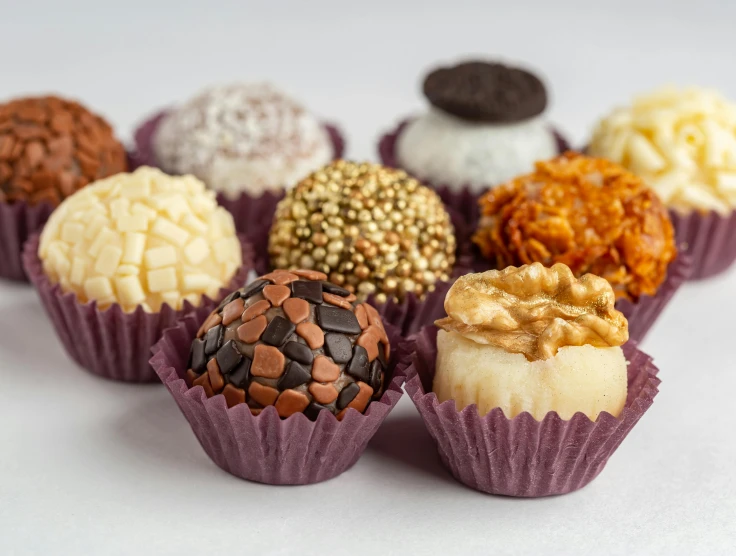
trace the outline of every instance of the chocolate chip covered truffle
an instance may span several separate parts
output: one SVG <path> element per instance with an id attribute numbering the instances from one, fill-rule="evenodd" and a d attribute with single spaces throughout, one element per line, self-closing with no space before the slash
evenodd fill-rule
<path id="1" fill-rule="evenodd" d="M 428 113 L 410 122 L 397 138 L 396 153 L 400 166 L 419 178 L 435 184 L 459 188 L 466 186 L 476 191 L 495 185 L 520 173 L 531 170 L 534 161 L 556 155 L 558 149 L 555 136 L 541 117 L 548 103 L 545 86 L 537 76 L 520 68 L 484 61 L 469 61 L 450 67 L 439 68 L 431 72 L 424 81 L 423 91 L 431 106 Z"/>
<path id="2" fill-rule="evenodd" d="M 322 124 L 299 103 L 271 84 L 265 83 L 241 83 L 214 87 L 206 90 L 165 116 L 153 139 L 155 156 L 161 168 L 171 174 L 193 174 L 203 180 L 211 188 L 230 198 L 236 198 L 244 191 L 253 196 L 291 186 L 299 179 L 333 159 L 333 147 L 328 133 Z"/>
<path id="3" fill-rule="evenodd" d="M 450 218 L 437 194 L 403 172 L 374 164 L 337 161 L 305 178 L 279 203 L 270 234 L 269 249 L 271 263 L 274 268 L 310 268 L 325 273 L 331 281 L 362 299 L 374 293 L 378 302 L 384 302 L 389 298 L 402 300 L 409 292 L 421 296 L 434 289 L 435 282 L 449 280 L 455 260 L 456 239 Z"/>
<path id="4" fill-rule="evenodd" d="M 187 379 L 191 385 L 202 385 L 208 397 L 222 393 L 229 407 L 245 402 L 256 415 L 272 404 L 283 419 L 301 411 L 314 421 L 322 410 L 335 414 L 340 421 L 350 407 L 363 413 L 372 400 L 380 398 L 390 352 L 389 341 L 380 317 L 372 306 L 356 302 L 355 296 L 345 289 L 327 280 L 328 276 L 316 270 L 277 270 L 232 293 L 205 321 L 192 345 Z"/>
<path id="5" fill-rule="evenodd" d="M 126 158 L 123 146 L 114 136 L 111 126 L 102 118 L 94 114 L 79 103 L 52 96 L 16 99 L 0 105 L 0 202 L 25 201 L 32 205 L 43 202 L 48 202 L 55 206 L 79 189 L 91 182 L 126 170 Z"/>

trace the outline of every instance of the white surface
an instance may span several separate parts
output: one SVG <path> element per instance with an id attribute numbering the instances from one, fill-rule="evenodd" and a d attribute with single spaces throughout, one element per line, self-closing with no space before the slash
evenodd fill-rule
<path id="1" fill-rule="evenodd" d="M 736 269 L 720 278 L 684 287 L 643 346 L 660 365 L 663 384 L 654 405 L 622 445 L 599 478 L 581 492 L 551 499 L 521 500 L 489 497 L 460 486 L 443 470 L 414 407 L 405 396 L 353 470 L 328 483 L 307 487 L 267 487 L 234 479 L 209 462 L 164 387 L 114 384 L 83 373 L 66 358 L 32 290 L 23 286 L 0 284 L 0 554 L 491 554 L 736 554 L 736 450 L 733 393 L 736 388 L 736 354 L 734 347 Z M 179 2 L 22 2 L 0 0 L 0 97 L 51 89 L 76 96 L 105 113 L 126 135 L 149 110 L 192 94 L 204 84 L 241 78 L 271 78 L 301 96 L 307 105 L 341 123 L 349 135 L 349 155 L 373 158 L 376 135 L 396 119 L 422 106 L 417 80 L 427 65 L 465 53 L 488 53 L 523 60 L 545 72 L 554 95 L 550 116 L 580 142 L 597 116 L 633 93 L 668 81 L 715 86 L 736 99 L 733 65 L 735 3 L 718 1 L 622 2 L 566 2 L 483 2 L 403 3 L 376 0 L 352 9 L 349 2 L 297 2 L 267 7 L 205 8 Z"/>

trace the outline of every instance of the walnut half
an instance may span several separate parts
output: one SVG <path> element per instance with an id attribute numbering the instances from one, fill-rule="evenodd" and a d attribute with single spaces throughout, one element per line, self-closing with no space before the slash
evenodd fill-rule
<path id="1" fill-rule="evenodd" d="M 615 309 L 615 294 L 607 280 L 588 273 L 578 280 L 566 265 L 558 263 L 548 268 L 539 263 L 533 264 L 467 275 L 458 279 L 447 294 L 444 306 L 448 316 L 435 322 L 437 326 L 448 331 L 454 331 L 478 343 L 494 345 L 515 353 L 523 353 L 529 361 L 554 357 L 560 347 L 588 345 L 599 347 L 620 346 L 628 340 L 628 324 L 624 315 Z"/>

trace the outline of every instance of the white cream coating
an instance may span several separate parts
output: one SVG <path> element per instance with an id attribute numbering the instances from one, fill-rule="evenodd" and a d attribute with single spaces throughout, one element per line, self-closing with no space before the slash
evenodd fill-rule
<path id="1" fill-rule="evenodd" d="M 475 403 L 481 416 L 499 406 L 509 419 L 527 410 L 539 421 L 550 411 L 556 411 L 562 419 L 570 419 L 578 410 L 594 421 L 603 410 L 618 417 L 623 409 L 627 395 L 627 364 L 621 347 L 565 346 L 552 358 L 533 361 L 528 361 L 523 354 L 509 352 L 496 346 L 479 344 L 456 333 L 440 330 L 437 339 L 438 354 L 433 389 L 440 402 L 453 399 L 458 411 Z"/>
<path id="2" fill-rule="evenodd" d="M 86 186 L 64 200 L 52 214 L 41 235 L 39 253 L 45 272 L 53 283 L 59 283 L 65 292 L 74 292 L 82 303 L 96 299 L 101 310 L 117 302 L 127 312 L 133 312 L 139 304 L 148 312 L 158 312 L 164 303 L 181 310 L 185 298 L 197 307 L 203 294 L 214 298 L 222 287 L 226 286 L 242 263 L 242 252 L 231 215 L 216 203 L 215 194 L 194 176 L 171 177 L 154 168 L 142 167 L 132 173 L 121 173 Z"/>
<path id="3" fill-rule="evenodd" d="M 635 98 L 630 106 L 618 108 L 597 123 L 589 148 L 591 155 L 605 157 L 626 167 L 644 179 L 657 193 L 668 206 L 684 213 L 694 210 L 711 211 L 726 214 L 736 208 L 736 104 L 729 101 L 716 91 L 698 88 L 685 88 L 665 87 Z"/>
<path id="4" fill-rule="evenodd" d="M 164 170 L 172 174 L 192 174 L 200 178 L 211 188 L 233 199 L 243 191 L 253 195 L 292 186 L 300 179 L 333 159 L 333 148 L 329 135 L 320 122 L 302 106 L 269 83 L 223 85 L 207 89 L 167 115 L 161 123 L 153 139 L 154 150 L 158 162 Z"/>
<path id="5" fill-rule="evenodd" d="M 432 107 L 428 113 L 410 122 L 398 137 L 396 148 L 398 162 L 407 171 L 420 179 L 457 188 L 467 185 L 476 193 L 532 170 L 537 160 L 551 158 L 557 154 L 557 146 L 554 136 L 540 116 L 514 124 L 493 124 L 469 122 L 443 112 Z"/>

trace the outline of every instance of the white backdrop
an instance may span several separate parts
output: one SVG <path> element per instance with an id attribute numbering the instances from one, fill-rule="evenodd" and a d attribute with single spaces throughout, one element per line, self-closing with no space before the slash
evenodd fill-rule
<path id="1" fill-rule="evenodd" d="M 209 462 L 164 387 L 113 384 L 85 374 L 66 358 L 33 292 L 26 286 L 0 283 L 0 554 L 434 554 L 736 554 L 736 478 L 733 394 L 736 387 L 734 332 L 736 270 L 715 279 L 684 286 L 643 345 L 661 369 L 662 392 L 598 479 L 578 493 L 550 499 L 520 500 L 483 496 L 456 483 L 438 463 L 434 447 L 410 401 L 405 397 L 354 468 L 333 481 L 309 487 L 267 487 L 234 479 Z M 123 2 L 0 0 L 0 98 L 48 91 L 76 97 L 108 117 L 127 140 L 135 124 L 153 109 L 186 98 L 208 83 L 269 78 L 289 90 L 320 115 L 340 123 L 347 136 L 350 158 L 375 158 L 376 137 L 406 113 L 422 109 L 420 78 L 427 66 L 469 54 L 486 54 L 523 62 L 545 74 L 552 94 L 549 116 L 580 145 L 598 115 L 636 92 L 665 83 L 712 85 L 736 100 L 734 3 L 722 1 L 516 2 L 395 2 L 376 0 L 358 5 L 344 1 L 204 3 L 127 0 Z"/>

